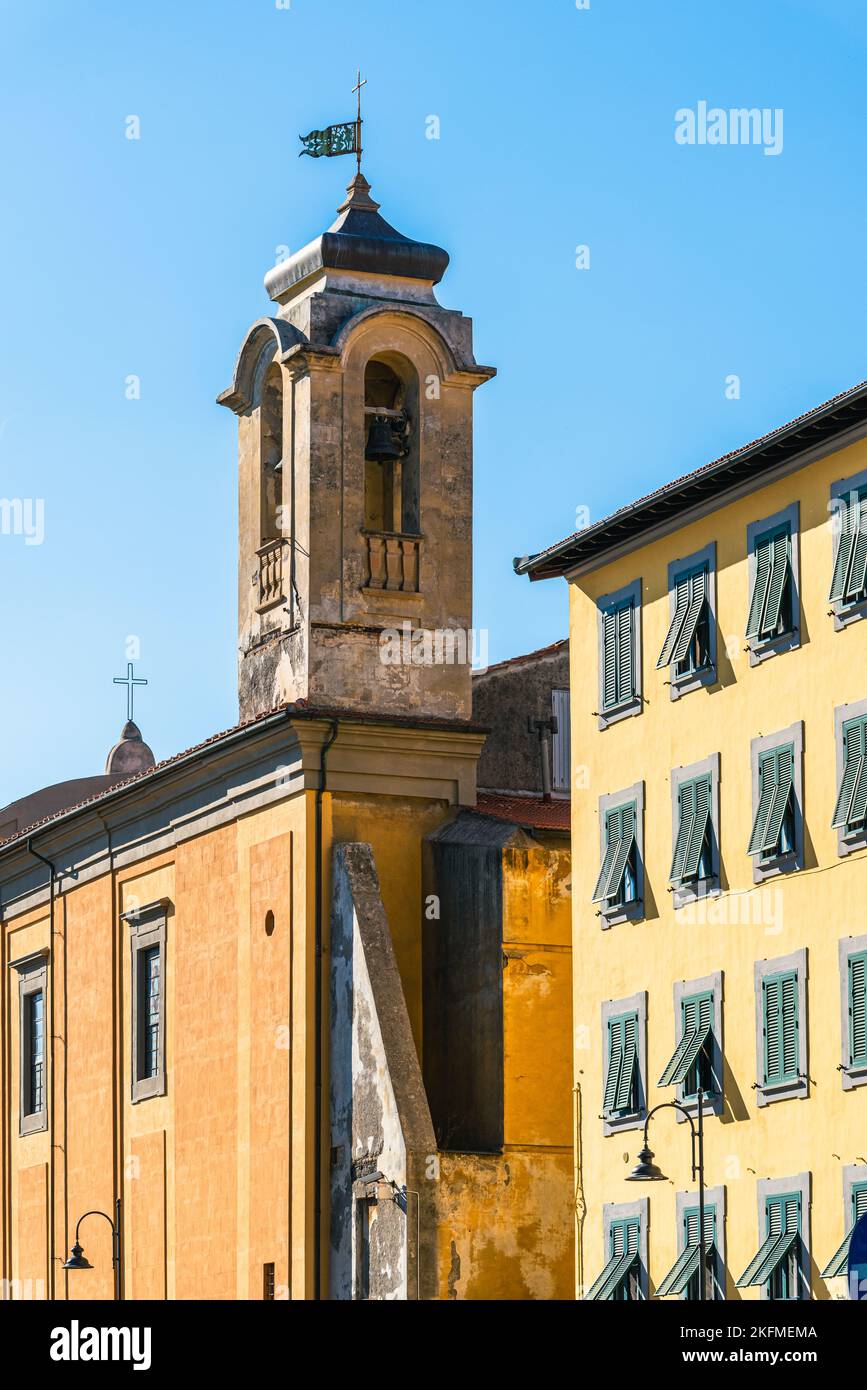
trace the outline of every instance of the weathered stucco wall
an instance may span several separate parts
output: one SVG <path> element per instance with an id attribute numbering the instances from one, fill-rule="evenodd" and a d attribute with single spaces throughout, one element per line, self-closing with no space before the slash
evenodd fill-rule
<path id="1" fill-rule="evenodd" d="M 554 649 L 492 667 L 488 671 L 474 674 L 472 684 L 472 703 L 473 719 L 491 730 L 480 757 L 477 773 L 477 786 L 490 790 L 543 792 L 539 736 L 528 731 L 528 717 L 549 719 L 552 714 L 552 689 L 557 688 L 569 689 L 569 642 L 565 640 Z"/>

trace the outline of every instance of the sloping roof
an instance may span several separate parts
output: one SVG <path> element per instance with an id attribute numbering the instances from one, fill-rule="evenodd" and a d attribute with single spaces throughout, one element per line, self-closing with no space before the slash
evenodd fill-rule
<path id="1" fill-rule="evenodd" d="M 118 781 L 113 781 L 110 786 L 23 827 L 0 841 L 0 851 L 44 827 L 117 795 L 127 789 L 155 778 L 161 773 L 222 743 L 243 735 L 270 720 L 304 718 L 314 720 L 342 719 L 356 723 L 381 724 L 402 727 L 416 727 L 421 725 L 427 728 L 482 733 L 489 732 L 487 726 L 464 720 L 449 720 L 423 716 L 388 715 L 335 707 L 311 706 L 304 701 L 281 705 L 214 735 L 187 749 L 157 763 L 148 769 Z"/>
<path id="2" fill-rule="evenodd" d="M 569 638 L 564 638 L 537 650 L 509 658 L 489 666 L 483 670 L 472 672 L 475 680 L 481 679 L 492 673 L 526 664 L 538 660 L 557 655 L 568 650 Z"/>
<path id="3" fill-rule="evenodd" d="M 867 424 L 867 382 L 861 382 L 773 431 L 686 474 L 532 556 L 515 558 L 514 570 L 535 580 L 561 575 L 650 530 L 689 511 L 693 507 L 712 498 L 723 497 L 726 492 L 753 479 L 760 481 L 763 475 L 812 448 L 826 443 L 856 426 Z"/>
<path id="4" fill-rule="evenodd" d="M 520 826 L 568 833 L 571 825 L 571 804 L 569 800 L 562 799 L 546 801 L 538 797 L 526 796 L 508 796 L 500 794 L 479 792 L 475 812 Z"/>

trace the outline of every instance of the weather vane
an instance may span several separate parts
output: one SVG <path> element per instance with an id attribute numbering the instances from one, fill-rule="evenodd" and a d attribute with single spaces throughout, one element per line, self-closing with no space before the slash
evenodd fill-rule
<path id="1" fill-rule="evenodd" d="M 360 174 L 362 155 L 362 137 L 361 90 L 367 83 L 358 68 L 356 84 L 352 90 L 357 96 L 357 115 L 356 120 L 333 125 L 321 130 L 314 130 L 303 136 L 298 136 L 304 147 L 299 153 L 299 157 L 306 154 L 314 158 L 331 157 L 347 154 L 355 154 L 357 158 L 357 167 Z"/>
<path id="2" fill-rule="evenodd" d="M 127 686 L 127 722 L 133 722 L 134 695 L 134 687 L 148 685 L 147 679 L 133 677 L 133 662 L 128 662 L 127 677 L 113 678 L 113 683 Z"/>

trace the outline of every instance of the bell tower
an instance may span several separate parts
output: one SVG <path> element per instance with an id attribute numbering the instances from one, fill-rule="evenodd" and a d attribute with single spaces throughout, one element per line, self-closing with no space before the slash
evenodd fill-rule
<path id="1" fill-rule="evenodd" d="M 434 292 L 450 261 L 444 249 L 404 237 L 384 220 L 359 170 L 331 228 L 267 273 L 264 284 L 275 310 L 252 325 L 242 345 L 231 386 L 217 398 L 238 416 L 239 534 L 238 538 L 239 700 L 242 720 L 288 702 L 306 701 L 312 707 L 468 720 L 472 647 L 472 410 L 474 389 L 496 374 L 473 359 L 471 320 L 438 304 Z"/>

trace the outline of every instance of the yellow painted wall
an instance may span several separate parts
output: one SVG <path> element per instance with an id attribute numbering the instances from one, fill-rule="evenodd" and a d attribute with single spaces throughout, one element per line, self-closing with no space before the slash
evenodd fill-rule
<path id="1" fill-rule="evenodd" d="M 829 1296 L 818 1274 L 841 1241 L 843 1232 L 842 1166 L 867 1159 L 867 1091 L 842 1092 L 840 1073 L 838 939 L 866 932 L 867 852 L 838 860 L 835 833 L 830 827 L 836 794 L 834 707 L 867 697 L 867 622 L 836 633 L 827 611 L 833 557 L 828 502 L 830 483 L 867 467 L 867 445 L 859 442 L 571 583 L 572 748 L 578 776 L 573 797 L 575 1070 L 584 1098 L 582 1176 L 588 1210 L 584 1230 L 584 1270 L 588 1284 L 604 1266 L 602 1204 L 651 1197 L 649 1245 L 651 1287 L 666 1274 L 676 1258 L 675 1191 L 689 1188 L 689 1136 L 670 1111 L 654 1118 L 651 1142 L 671 1182 L 639 1185 L 625 1182 L 641 1143 L 640 1130 L 604 1139 L 600 1119 L 603 1076 L 601 1001 L 648 991 L 649 1106 L 675 1096 L 654 1086 L 676 1044 L 672 984 L 724 971 L 725 1114 L 707 1121 L 706 1182 L 727 1185 L 728 1275 L 737 1279 L 758 1247 L 756 1179 L 813 1172 L 812 1239 L 814 1297 Z M 803 719 L 806 869 L 754 889 L 747 848 L 752 824 L 750 740 L 785 728 Z M 754 961 L 786 955 L 807 947 L 810 1098 L 756 1107 Z M 744 648 L 748 603 L 747 526 L 795 502 L 800 502 L 801 648 L 751 668 Z M 687 910 L 674 911 L 667 888 L 672 852 L 670 771 L 720 752 L 720 808 L 723 896 L 704 919 L 690 923 Z M 713 541 L 717 544 L 718 685 L 670 701 L 666 670 L 654 669 L 669 625 L 667 565 Z M 646 920 L 602 931 L 591 897 L 599 865 L 598 797 L 645 779 Z M 593 712 L 598 709 L 596 599 L 640 577 L 642 586 L 644 712 L 599 732 Z M 730 1284 L 729 1297 L 758 1298 L 760 1290 L 735 1291 Z"/>

